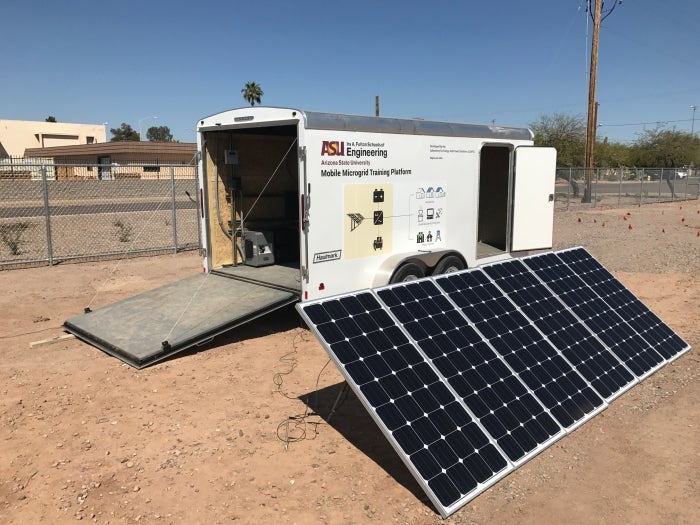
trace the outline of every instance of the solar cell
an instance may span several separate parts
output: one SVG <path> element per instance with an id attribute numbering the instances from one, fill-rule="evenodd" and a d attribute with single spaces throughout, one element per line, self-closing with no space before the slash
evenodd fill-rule
<path id="1" fill-rule="evenodd" d="M 620 360 L 639 378 L 644 378 L 665 364 L 666 359 L 635 328 L 628 320 L 623 317 L 627 310 L 618 311 L 615 305 L 614 297 L 608 297 L 605 293 L 604 284 L 595 280 L 596 273 L 600 277 L 599 271 L 580 275 L 558 255 L 564 255 L 567 251 L 543 254 L 522 260 L 611 351 Z M 582 249 L 577 249 L 567 256 L 571 261 L 582 259 Z M 664 332 L 668 328 L 659 321 L 654 333 Z"/>
<path id="2" fill-rule="evenodd" d="M 605 402 L 561 354 L 545 338 L 489 278 L 482 270 L 473 271 L 436 278 L 436 282 L 458 306 L 488 343 L 503 357 L 510 367 L 535 395 L 562 427 L 570 430 L 605 406 Z M 497 266 L 506 266 L 503 262 Z"/>
<path id="3" fill-rule="evenodd" d="M 497 446 L 425 359 L 370 292 L 299 306 L 301 310 L 363 403 L 394 447 L 399 453 L 438 508 L 446 515 L 461 505 L 460 500 L 469 499 L 489 486 L 513 469 Z M 411 303 L 406 310 L 417 312 L 419 306 Z"/>
<path id="4" fill-rule="evenodd" d="M 549 441 L 558 437 L 562 430 L 533 395 L 466 320 L 444 296 L 442 291 L 430 281 L 419 281 L 380 290 L 378 295 L 396 317 L 403 322 L 403 326 L 431 363 L 484 426 L 510 460 L 515 463 L 521 462 L 531 453 Z"/>
<path id="5" fill-rule="evenodd" d="M 618 280 L 583 248 L 576 248 L 569 250 L 561 251 L 558 256 L 622 317 L 626 320 L 628 324 L 660 354 L 668 361 L 676 358 L 689 348 L 688 344 L 676 334 Z"/>
<path id="6" fill-rule="evenodd" d="M 582 248 L 578 248 L 497 263 L 474 269 L 301 304 L 297 307 L 380 428 L 444 518 L 562 436 L 607 406 L 607 402 L 664 364 L 682 354 L 690 347 Z"/>
<path id="7" fill-rule="evenodd" d="M 549 341 L 590 384 L 604 400 L 609 401 L 637 382 L 635 377 L 581 322 L 530 270 L 520 259 L 484 267 L 484 271 L 532 322 Z"/>

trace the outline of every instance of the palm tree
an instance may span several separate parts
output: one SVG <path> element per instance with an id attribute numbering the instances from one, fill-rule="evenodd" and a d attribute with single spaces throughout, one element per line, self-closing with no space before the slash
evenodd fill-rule
<path id="1" fill-rule="evenodd" d="M 245 100 L 253 107 L 256 103 L 261 104 L 261 99 L 264 94 L 262 89 L 258 83 L 254 82 L 247 82 L 244 87 L 241 91 Z"/>

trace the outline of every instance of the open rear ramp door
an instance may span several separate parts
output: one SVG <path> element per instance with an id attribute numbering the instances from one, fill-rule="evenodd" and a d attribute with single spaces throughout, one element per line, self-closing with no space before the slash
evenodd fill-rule
<path id="1" fill-rule="evenodd" d="M 142 368 L 203 342 L 215 336 L 267 313 L 298 300 L 298 293 L 213 274 L 200 274 L 161 287 L 72 318 L 64 323 L 64 328 L 83 340 L 137 368 Z"/>
<path id="2" fill-rule="evenodd" d="M 552 247 L 552 230 L 554 207 L 554 193 L 556 166 L 556 150 L 553 148 L 522 146 L 515 149 L 515 178 L 513 202 L 512 237 L 511 251 L 537 250 Z"/>

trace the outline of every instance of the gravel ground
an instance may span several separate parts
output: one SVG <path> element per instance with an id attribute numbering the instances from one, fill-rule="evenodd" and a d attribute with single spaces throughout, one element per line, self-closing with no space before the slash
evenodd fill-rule
<path id="1" fill-rule="evenodd" d="M 555 248 L 583 245 L 694 348 L 615 400 L 606 410 L 546 450 L 443 521 L 357 399 L 350 395 L 329 423 L 326 416 L 342 387 L 342 377 L 291 308 L 278 311 L 190 352 L 144 370 L 136 370 L 73 338 L 35 345 L 62 334 L 61 323 L 90 305 L 95 308 L 201 271 L 201 259 L 194 253 L 0 271 L 0 466 L 0 523 L 9 525 L 30 523 L 171 524 L 268 523 L 381 524 L 590 524 L 635 523 L 688 525 L 700 523 L 699 369 L 700 257 L 700 205 L 697 201 L 629 208 L 558 211 L 555 217 Z"/>

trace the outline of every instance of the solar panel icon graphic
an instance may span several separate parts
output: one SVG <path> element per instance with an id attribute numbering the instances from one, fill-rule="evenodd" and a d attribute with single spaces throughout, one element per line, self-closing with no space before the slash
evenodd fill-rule
<path id="1" fill-rule="evenodd" d="M 341 371 L 351 388 L 444 518 L 541 451 L 607 407 L 608 402 L 663 365 L 687 351 L 690 347 L 581 247 L 496 263 L 475 269 L 299 304 L 297 308 Z"/>

